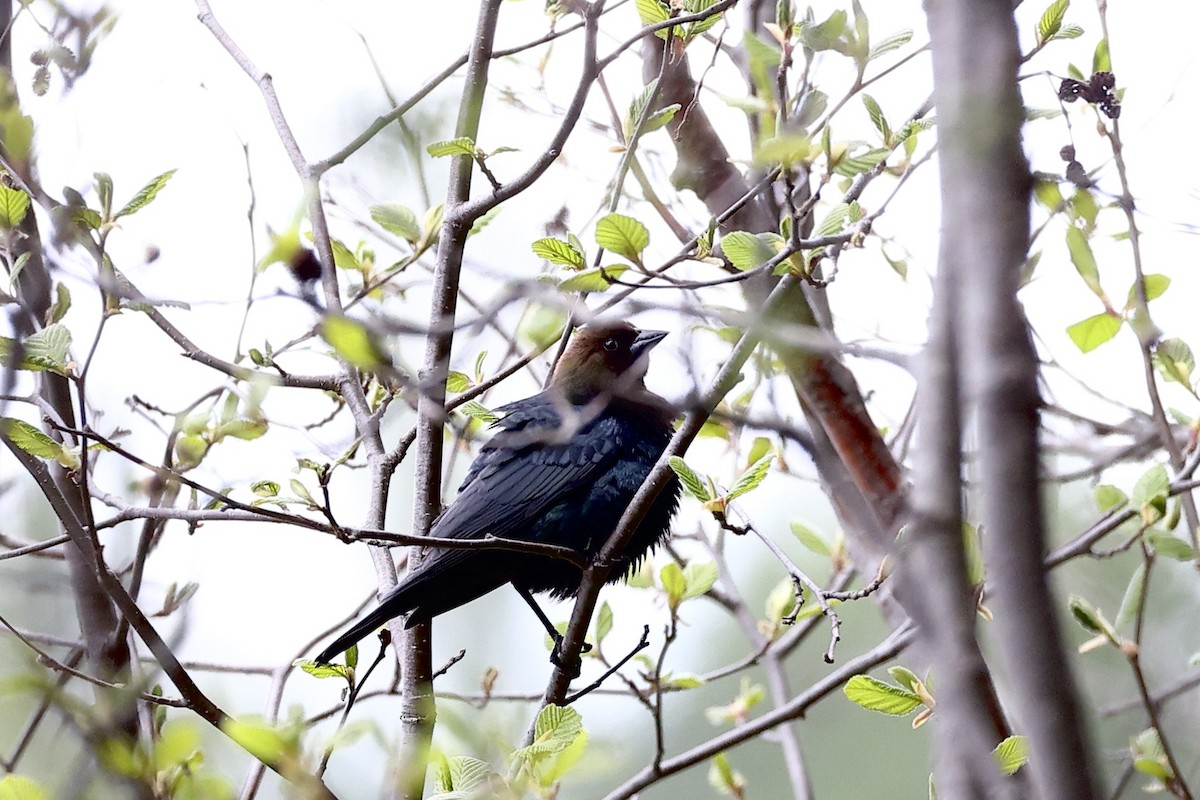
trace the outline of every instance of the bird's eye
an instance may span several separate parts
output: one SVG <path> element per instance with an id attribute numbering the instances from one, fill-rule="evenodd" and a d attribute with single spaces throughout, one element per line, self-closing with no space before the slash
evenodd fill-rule
<path id="1" fill-rule="evenodd" d="M 619 342 L 614 338 L 610 337 L 604 341 L 603 346 L 606 351 L 612 352 L 617 350 L 619 346 Z"/>

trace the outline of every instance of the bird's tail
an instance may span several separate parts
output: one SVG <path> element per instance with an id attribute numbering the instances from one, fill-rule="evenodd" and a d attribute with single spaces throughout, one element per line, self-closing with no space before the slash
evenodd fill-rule
<path id="1" fill-rule="evenodd" d="M 324 665 L 379 628 L 390 620 L 411 610 L 411 603 L 405 603 L 407 593 L 393 593 L 366 616 L 343 633 L 320 653 L 314 661 Z"/>

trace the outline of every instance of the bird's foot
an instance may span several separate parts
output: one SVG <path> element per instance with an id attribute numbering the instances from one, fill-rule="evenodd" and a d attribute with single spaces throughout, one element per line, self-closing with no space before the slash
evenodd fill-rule
<path id="1" fill-rule="evenodd" d="M 562 654 L 562 647 L 564 640 L 563 634 L 555 634 L 553 639 L 554 643 L 550 656 L 550 662 L 557 667 L 563 667 Z M 581 673 L 581 662 L 577 659 L 574 664 L 571 675 L 572 679 L 579 677 Z M 581 645 L 580 652 L 581 655 L 592 651 L 592 645 L 586 642 Z"/>

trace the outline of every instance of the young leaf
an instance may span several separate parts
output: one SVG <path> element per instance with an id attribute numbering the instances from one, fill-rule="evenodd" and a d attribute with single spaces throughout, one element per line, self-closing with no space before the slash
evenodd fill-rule
<path id="1" fill-rule="evenodd" d="M 661 568 L 659 578 L 662 586 L 667 595 L 669 607 L 674 610 L 684 598 L 687 588 L 687 582 L 682 569 L 676 561 L 670 561 Z"/>
<path id="2" fill-rule="evenodd" d="M 459 137 L 454 139 L 441 141 L 430 144 L 426 149 L 429 155 L 433 157 L 441 157 L 459 155 L 474 157 L 476 149 L 474 141 L 469 137 Z"/>
<path id="3" fill-rule="evenodd" d="M 173 169 L 159 175 L 146 184 L 123 208 L 116 212 L 113 218 L 117 219 L 134 214 L 151 203 L 173 175 L 177 171 Z"/>
<path id="4" fill-rule="evenodd" d="M 321 324 L 321 332 L 323 337 L 346 362 L 360 369 L 371 370 L 390 365 L 390 361 L 373 334 L 361 323 L 346 316 L 327 314 Z"/>
<path id="5" fill-rule="evenodd" d="M 753 490 L 764 480 L 774 459 L 774 453 L 768 453 L 748 468 L 735 482 L 727 494 L 727 499 L 732 500 Z"/>
<path id="6" fill-rule="evenodd" d="M 1159 464 L 1151 467 L 1140 477 L 1133 488 L 1131 501 L 1135 507 L 1141 508 L 1156 501 L 1165 501 L 1170 491 L 1170 481 L 1164 465 Z"/>
<path id="7" fill-rule="evenodd" d="M 641 265 L 641 253 L 649 245 L 649 231 L 640 221 L 624 215 L 613 213 L 602 218 L 597 222 L 595 236 L 597 244 L 601 247 L 625 258 L 635 264 Z"/>
<path id="8" fill-rule="evenodd" d="M 495 423 L 500 417 L 491 411 L 477 401 L 472 400 L 459 406 L 457 410 L 472 419 L 477 419 L 487 424 Z"/>
<path id="9" fill-rule="evenodd" d="M 1181 339 L 1174 338 L 1160 340 L 1156 346 L 1153 355 L 1155 366 L 1165 379 L 1179 383 L 1186 387 L 1191 388 L 1191 375 L 1195 367 L 1195 359 L 1189 345 Z"/>
<path id="10" fill-rule="evenodd" d="M 705 483 L 695 471 L 679 456 L 671 456 L 668 463 L 680 480 L 685 490 L 694 497 L 702 502 L 706 502 L 712 499 Z"/>
<path id="11" fill-rule="evenodd" d="M 1097 297 L 1103 299 L 1105 295 L 1100 283 L 1097 264 L 1084 231 L 1074 226 L 1067 227 L 1066 240 L 1071 259 L 1077 271 L 1088 287 Z"/>
<path id="12" fill-rule="evenodd" d="M 1097 505 L 1100 511 L 1104 512 L 1124 506 L 1129 502 L 1127 495 L 1120 489 L 1110 484 L 1100 484 L 1095 488 L 1094 493 Z"/>
<path id="13" fill-rule="evenodd" d="M 1128 583 L 1113 625 L 1119 630 L 1129 624 L 1138 614 L 1141 608 L 1146 574 L 1144 561 L 1138 565 Z"/>
<path id="14" fill-rule="evenodd" d="M 1152 531 L 1147 534 L 1147 542 L 1157 555 L 1184 562 L 1192 561 L 1197 558 L 1197 554 L 1193 547 L 1186 542 L 1166 532 Z"/>
<path id="15" fill-rule="evenodd" d="M 1112 339 L 1119 331 L 1123 323 L 1122 319 L 1107 313 L 1100 313 L 1067 327 L 1067 334 L 1082 352 L 1087 353 Z"/>
<path id="16" fill-rule="evenodd" d="M 30 197 L 20 189 L 0 185 L 0 228 L 11 230 L 17 227 L 24 220 L 30 204 Z"/>
<path id="17" fill-rule="evenodd" d="M 763 237 L 743 231 L 735 231 L 723 236 L 720 241 L 720 247 L 722 251 L 736 269 L 744 271 L 758 267 L 766 263 L 777 254 L 775 250 Z"/>
<path id="18" fill-rule="evenodd" d="M 867 675 L 856 675 L 848 680 L 842 691 L 848 699 L 866 709 L 890 715 L 899 716 L 907 715 L 922 705 L 921 699 L 914 693 L 895 685 L 889 684 Z"/>
<path id="19" fill-rule="evenodd" d="M 790 528 L 792 532 L 806 548 L 818 555 L 828 557 L 832 555 L 832 547 L 825 537 L 813 529 L 799 522 L 790 522 Z"/>
<path id="20" fill-rule="evenodd" d="M 548 237 L 534 241 L 531 246 L 534 254 L 552 263 L 579 269 L 584 268 L 586 264 L 584 254 L 573 245 L 555 238 Z"/>
<path id="21" fill-rule="evenodd" d="M 876 100 L 871 96 L 864 93 L 862 96 L 863 102 L 872 123 L 881 135 L 884 143 L 889 144 L 892 138 L 892 131 L 881 108 Z"/>
<path id="22" fill-rule="evenodd" d="M 61 324 L 51 324 L 21 341 L 20 352 L 21 360 L 16 369 L 35 371 L 51 371 L 67 377 L 70 372 L 68 360 L 71 337 L 69 330 Z M 0 364 L 8 366 L 12 360 L 13 354 L 18 348 L 15 340 L 0 336 Z"/>
<path id="23" fill-rule="evenodd" d="M 1054 0 L 1045 11 L 1039 20 L 1036 31 L 1036 44 L 1041 45 L 1050 40 L 1059 30 L 1066 11 L 1070 4 L 1070 0 Z"/>
<path id="24" fill-rule="evenodd" d="M 681 599 L 685 600 L 705 594 L 713 585 L 716 581 L 718 576 L 718 570 L 715 562 L 691 562 L 683 570 L 683 576 L 685 580 L 685 590 Z"/>
<path id="25" fill-rule="evenodd" d="M 0 419 L 0 431 L 21 450 L 35 457 L 56 460 L 63 468 L 74 469 L 80 465 L 79 457 L 62 443 L 56 441 L 35 427 L 21 420 L 6 417 Z"/>
<path id="26" fill-rule="evenodd" d="M 1029 745 L 1027 740 L 1024 736 L 1012 735 L 1002 740 L 992 752 L 1001 771 L 1005 775 L 1013 775 L 1028 761 L 1029 751 Z"/>
<path id="27" fill-rule="evenodd" d="M 873 60 L 887 53 L 897 49 L 908 43 L 912 39 L 913 31 L 905 29 L 891 35 L 881 40 L 872 47 L 868 55 L 868 61 Z"/>
<path id="28" fill-rule="evenodd" d="M 412 210 L 405 206 L 397 204 L 383 204 L 370 207 L 370 214 L 373 220 L 387 231 L 407 241 L 411 244 L 415 244 L 422 236 L 422 231 L 415 214 Z"/>
<path id="29" fill-rule="evenodd" d="M 559 290 L 566 292 L 603 292 L 607 290 L 614 284 L 610 281 L 620 278 L 619 277 L 630 268 L 625 265 L 606 265 L 593 270 L 580 272 L 570 277 L 558 285 Z"/>
<path id="30" fill-rule="evenodd" d="M 447 391 L 453 393 L 460 393 L 466 391 L 471 385 L 471 380 L 466 374 L 456 371 L 452 371 L 447 375 L 446 388 Z"/>
<path id="31" fill-rule="evenodd" d="M 1144 276 L 1144 283 L 1147 303 L 1164 294 L 1171 282 L 1168 276 L 1160 274 L 1149 274 Z M 1136 283 L 1130 286 L 1127 297 L 1126 310 L 1131 310 L 1135 307 L 1137 300 L 1137 287 Z"/>

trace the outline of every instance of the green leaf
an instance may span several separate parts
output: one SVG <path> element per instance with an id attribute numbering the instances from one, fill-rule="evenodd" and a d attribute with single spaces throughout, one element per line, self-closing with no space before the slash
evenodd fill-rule
<path id="1" fill-rule="evenodd" d="M 1121 629 L 1130 623 L 1139 613 L 1141 608 L 1146 576 L 1145 562 L 1141 562 L 1133 573 L 1127 586 L 1117 614 L 1114 625 L 1117 630 Z"/>
<path id="2" fill-rule="evenodd" d="M 607 601 L 603 601 L 597 613 L 595 632 L 593 638 L 597 649 L 600 647 L 603 641 L 611 631 L 613 626 L 614 616 L 610 605 Z"/>
<path id="3" fill-rule="evenodd" d="M 796 134 L 785 134 L 766 138 L 757 143 L 754 149 L 753 160 L 756 165 L 763 167 L 778 165 L 789 167 L 801 163 L 807 163 L 812 152 L 811 140 L 807 136 Z"/>
<path id="4" fill-rule="evenodd" d="M 878 148 L 869 150 L 857 155 L 844 157 L 838 161 L 834 169 L 835 173 L 844 177 L 852 177 L 869 171 L 886 160 L 890 153 L 889 148 Z"/>
<path id="5" fill-rule="evenodd" d="M 319 664 L 314 661 L 299 659 L 294 662 L 294 666 L 298 666 L 302 671 L 319 679 L 334 678 L 339 678 L 351 683 L 353 682 L 353 672 L 351 668 L 342 664 Z"/>
<path id="6" fill-rule="evenodd" d="M 649 26 L 669 20 L 671 15 L 669 9 L 662 3 L 658 0 L 637 0 L 636 4 L 637 10 L 643 26 Z"/>
<path id="7" fill-rule="evenodd" d="M 534 254 L 552 263 L 579 269 L 584 268 L 586 264 L 584 254 L 570 243 L 552 237 L 548 237 L 534 241 L 531 246 Z"/>
<path id="8" fill-rule="evenodd" d="M 765 478 L 775 457 L 774 453 L 768 453 L 753 464 L 744 472 L 738 478 L 728 492 L 727 499 L 732 500 L 751 491 L 761 484 Z"/>
<path id="9" fill-rule="evenodd" d="M 872 47 L 868 55 L 868 61 L 873 60 L 887 53 L 897 49 L 905 45 L 912 39 L 913 31 L 906 29 L 897 32 L 881 40 Z"/>
<path id="10" fill-rule="evenodd" d="M 518 340 L 538 348 L 546 348 L 558 341 L 561 336 L 568 317 L 562 308 L 539 303 L 532 303 L 528 308 L 518 324 L 516 333 Z"/>
<path id="11" fill-rule="evenodd" d="M 617 279 L 630 268 L 625 265 L 608 265 L 596 269 L 580 272 L 570 277 L 559 284 L 558 289 L 565 292 L 580 292 L 597 293 L 607 291 L 613 284 L 609 279 Z"/>
<path id="12" fill-rule="evenodd" d="M 1132 492 L 1132 502 L 1135 507 L 1140 508 L 1155 502 L 1165 501 L 1170 492 L 1170 483 L 1168 473 L 1163 465 L 1159 464 L 1151 467 L 1137 480 Z"/>
<path id="13" fill-rule="evenodd" d="M 532 743 L 514 753 L 514 759 L 527 759 L 532 756 L 558 753 L 570 746 L 583 731 L 581 716 L 573 708 L 551 705 L 542 708 L 535 721 L 535 735 Z"/>
<path id="14" fill-rule="evenodd" d="M 10 773 L 0 779 L 0 800 L 45 800 L 46 794 L 39 784 L 27 777 Z"/>
<path id="15" fill-rule="evenodd" d="M 685 590 L 681 600 L 685 600 L 706 594 L 716 581 L 718 576 L 718 569 L 715 562 L 691 562 L 682 570 L 685 581 Z"/>
<path id="16" fill-rule="evenodd" d="M 1100 484 L 1095 488 L 1094 493 L 1095 499 L 1098 507 L 1101 512 L 1106 512 L 1110 510 L 1122 507 L 1128 503 L 1128 496 L 1119 488 L 1109 484 Z"/>
<path id="17" fill-rule="evenodd" d="M 29 423 L 13 418 L 0 418 L 0 429 L 7 438 L 21 450 L 35 457 L 54 460 L 67 469 L 77 468 L 80 464 L 79 457 L 70 449 L 63 444 L 56 441 Z"/>
<path id="18" fill-rule="evenodd" d="M 1036 44 L 1041 45 L 1050 40 L 1059 30 L 1066 11 L 1070 4 L 1070 0 L 1054 0 L 1039 19 L 1036 30 Z"/>
<path id="19" fill-rule="evenodd" d="M 1168 276 L 1160 274 L 1150 274 L 1144 276 L 1144 281 L 1147 303 L 1161 296 L 1167 289 L 1171 282 Z M 1129 289 L 1127 297 L 1126 310 L 1132 310 L 1137 304 L 1137 287 L 1136 282 Z"/>
<path id="20" fill-rule="evenodd" d="M 61 321 L 71 306 L 71 296 L 69 291 L 63 283 L 60 282 L 55 285 L 55 302 L 48 311 L 47 316 L 47 322 L 51 324 L 57 323 Z M 21 255 L 27 258 L 31 254 L 25 253 Z"/>
<path id="21" fill-rule="evenodd" d="M 19 226 L 25 217 L 30 204 L 30 198 L 23 190 L 6 186 L 0 185 L 0 228 L 11 230 Z"/>
<path id="22" fill-rule="evenodd" d="M 1074 39 L 1082 36 L 1085 32 L 1083 28 L 1074 24 L 1062 26 L 1059 31 L 1049 38 L 1052 40 L 1059 40 Z"/>
<path id="23" fill-rule="evenodd" d="M 499 416 L 494 413 L 477 401 L 472 400 L 459 406 L 457 410 L 472 419 L 477 419 L 487 424 L 492 424 L 499 420 Z"/>
<path id="24" fill-rule="evenodd" d="M 848 680 L 843 688 L 843 692 L 847 698 L 865 709 L 896 716 L 907 715 L 922 705 L 921 699 L 914 693 L 895 685 L 889 684 L 867 675 L 856 675 Z"/>
<path id="25" fill-rule="evenodd" d="M 1187 562 L 1196 560 L 1197 554 L 1193 547 L 1186 542 L 1166 532 L 1152 531 L 1147 534 L 1147 541 L 1150 546 L 1158 555 L 1178 561 Z"/>
<path id="26" fill-rule="evenodd" d="M 277 482 L 268 480 L 263 480 L 255 483 L 251 486 L 251 490 L 255 495 L 265 498 L 269 498 L 278 496 L 280 490 L 280 486 Z"/>
<path id="27" fill-rule="evenodd" d="M 1092 66 L 1092 73 L 1108 71 L 1111 71 L 1111 64 L 1108 40 L 1103 38 L 1098 41 L 1094 52 Z"/>
<path id="28" fill-rule="evenodd" d="M 670 561 L 661 568 L 659 576 L 660 582 L 667 595 L 669 607 L 674 610 L 684 598 L 687 588 L 687 582 L 682 569 L 677 562 Z"/>
<path id="29" fill-rule="evenodd" d="M 414 212 L 406 206 L 396 204 L 372 205 L 370 212 L 371 218 L 385 230 L 413 244 L 420 240 L 422 235 L 421 227 Z"/>
<path id="30" fill-rule="evenodd" d="M 635 264 L 641 265 L 641 252 L 649 245 L 649 231 L 640 221 L 624 215 L 613 213 L 601 218 L 596 224 L 595 240 L 599 246 L 625 258 Z"/>
<path id="31" fill-rule="evenodd" d="M 720 752 L 714 756 L 710 765 L 707 778 L 710 786 L 720 794 L 740 798 L 745 797 L 745 787 L 746 783 L 744 775 L 731 766 L 724 752 Z"/>
<path id="32" fill-rule="evenodd" d="M 892 136 L 892 131 L 881 108 L 876 100 L 871 96 L 864 93 L 862 98 L 870 119 L 876 130 L 880 133 L 885 144 L 890 143 Z"/>
<path id="33" fill-rule="evenodd" d="M 476 149 L 473 139 L 469 137 L 459 137 L 454 139 L 441 141 L 430 144 L 426 149 L 429 155 L 433 157 L 441 157 L 459 155 L 474 157 Z"/>
<path id="34" fill-rule="evenodd" d="M 795 535 L 802 545 L 818 555 L 828 557 L 832 555 L 832 547 L 823 535 L 811 528 L 799 522 L 790 522 L 791 532 Z"/>
<path id="35" fill-rule="evenodd" d="M 1167 380 L 1176 382 L 1191 389 L 1191 376 L 1195 367 L 1195 359 L 1189 345 L 1181 339 L 1174 338 L 1160 340 L 1154 349 L 1153 358 L 1154 363 L 1160 374 Z"/>
<path id="36" fill-rule="evenodd" d="M 150 204 L 174 174 L 176 170 L 172 169 L 157 176 L 140 189 L 136 195 L 121 209 L 114 215 L 114 219 L 132 215 Z"/>
<path id="37" fill-rule="evenodd" d="M 447 377 L 446 386 L 447 391 L 453 393 L 460 393 L 466 391 L 471 385 L 471 380 L 466 374 L 456 371 L 450 371 Z"/>
<path id="38" fill-rule="evenodd" d="M 737 270 L 744 271 L 759 267 L 768 262 L 776 255 L 776 250 L 764 237 L 743 231 L 735 231 L 723 236 L 720 241 L 720 247 L 723 253 Z"/>
<path id="39" fill-rule="evenodd" d="M 887 670 L 890 675 L 904 688 L 914 693 L 917 693 L 917 687 L 923 684 L 920 678 L 912 671 L 900 665 L 894 665 Z"/>
<path id="40" fill-rule="evenodd" d="M 701 480 L 700 476 L 680 457 L 672 455 L 669 459 L 669 465 L 678 477 L 684 489 L 691 495 L 702 502 L 706 502 L 712 499 L 705 482 Z"/>
<path id="41" fill-rule="evenodd" d="M 483 214 L 476 218 L 468 232 L 468 237 L 477 235 L 491 222 L 500 214 L 504 207 L 498 205 L 488 210 Z"/>
<path id="42" fill-rule="evenodd" d="M 269 763 L 275 763 L 295 748 L 284 733 L 263 722 L 250 722 L 229 718 L 221 722 L 220 727 L 223 732 L 252 755 L 262 761 Z"/>
<path id="43" fill-rule="evenodd" d="M 1082 352 L 1087 353 L 1112 339 L 1119 331 L 1123 323 L 1121 318 L 1105 313 L 1100 313 L 1067 327 L 1067 334 Z"/>
<path id="44" fill-rule="evenodd" d="M 1077 595 L 1070 595 L 1068 603 L 1068 607 L 1074 619 L 1088 632 L 1104 636 L 1114 643 L 1117 639 L 1116 634 L 1113 627 L 1098 609 L 1094 608 L 1086 599 Z"/>
<path id="45" fill-rule="evenodd" d="M 327 314 L 321 324 L 321 332 L 323 337 L 343 359 L 354 367 L 365 370 L 371 370 L 390 365 L 390 361 L 373 335 L 362 323 L 342 315 Z"/>
<path id="46" fill-rule="evenodd" d="M 71 337 L 69 330 L 61 324 L 51 324 L 21 341 L 21 360 L 16 368 L 34 371 L 51 371 L 64 376 L 69 376 L 70 372 L 68 360 Z M 8 367 L 17 348 L 16 340 L 0 337 L 0 362 Z"/>
<path id="47" fill-rule="evenodd" d="M 1072 261 L 1077 271 L 1088 287 L 1097 297 L 1103 299 L 1105 295 L 1100 283 L 1097 264 L 1084 231 L 1074 226 L 1069 226 L 1066 233 L 1066 241 Z"/>
<path id="48" fill-rule="evenodd" d="M 1028 760 L 1030 747 L 1027 740 L 1024 736 L 1012 735 L 1001 741 L 993 751 L 993 755 L 1002 773 L 1007 776 L 1015 774 Z"/>

